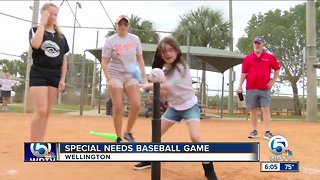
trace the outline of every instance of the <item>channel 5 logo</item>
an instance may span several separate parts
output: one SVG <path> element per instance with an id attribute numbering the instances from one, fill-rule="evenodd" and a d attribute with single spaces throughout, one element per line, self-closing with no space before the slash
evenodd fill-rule
<path id="1" fill-rule="evenodd" d="M 288 146 L 288 141 L 282 136 L 276 135 L 278 136 L 274 136 L 269 140 L 268 145 L 269 150 L 271 151 L 274 156 L 272 156 L 270 157 L 270 161 L 278 161 L 280 160 L 284 161 L 287 159 L 289 162 L 292 158 L 292 154 L 293 155 L 292 151 L 288 149 L 289 145 Z"/>
<path id="2" fill-rule="evenodd" d="M 46 161 L 56 161 L 56 151 L 57 153 L 56 143 L 25 143 L 25 162 L 29 162 Z"/>
<path id="3" fill-rule="evenodd" d="M 33 155 L 37 157 L 45 157 L 50 158 L 47 156 L 51 155 L 51 143 L 31 143 L 30 145 L 30 149 Z"/>
<path id="4" fill-rule="evenodd" d="M 38 158 L 55 158 L 56 156 L 54 152 L 53 152 L 51 147 L 52 147 L 51 143 L 31 143 L 30 146 L 30 150 L 33 155 Z"/>

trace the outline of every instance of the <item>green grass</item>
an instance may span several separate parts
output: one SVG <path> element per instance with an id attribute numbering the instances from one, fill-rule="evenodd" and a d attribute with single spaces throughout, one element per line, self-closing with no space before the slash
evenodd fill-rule
<path id="1" fill-rule="evenodd" d="M 272 115 L 272 120 L 275 121 L 305 121 L 306 119 L 306 117 L 305 116 L 287 115 L 289 116 L 284 115 L 280 116 L 281 115 Z M 247 118 L 249 119 L 250 117 L 248 113 L 247 117 L 245 114 L 236 114 L 232 115 L 224 114 L 223 117 L 226 118 Z M 320 122 L 320 113 L 318 113 L 318 120 L 317 118 L 316 122 Z M 261 115 L 258 115 L 258 118 L 261 118 Z"/>
<path id="2" fill-rule="evenodd" d="M 52 108 L 52 113 L 56 113 L 60 114 L 70 112 L 79 111 L 80 109 L 80 105 L 69 105 L 63 104 L 61 105 L 54 105 Z M 22 113 L 23 111 L 23 104 L 10 104 L 9 107 L 9 112 L 18 112 Z M 89 106 L 87 105 L 83 107 L 84 111 L 93 110 L 91 109 L 94 109 Z"/>
<path id="3" fill-rule="evenodd" d="M 19 104 L 13 104 L 15 105 L 11 105 L 7 106 L 9 107 L 9 112 L 18 112 L 22 113 L 23 111 L 23 106 Z"/>
<path id="4" fill-rule="evenodd" d="M 75 112 L 80 110 L 80 105 L 72 105 L 62 104 L 60 105 L 54 105 L 52 109 L 52 113 L 62 114 L 64 113 L 71 112 Z M 305 121 L 305 116 L 296 116 L 292 115 L 288 116 L 282 115 L 283 116 L 272 115 L 272 120 L 275 121 Z M 9 107 L 9 112 L 15 112 L 22 113 L 23 111 L 23 104 L 10 104 Z M 223 117 L 232 119 L 233 118 L 248 118 L 249 120 L 249 115 L 241 114 L 236 114 L 232 115 L 224 114 Z M 93 108 L 89 107 L 91 106 L 86 105 L 85 107 L 84 105 L 84 111 L 92 110 Z M 316 122 L 320 122 L 320 112 L 318 112 L 318 118 L 316 121 Z M 258 119 L 259 118 L 262 116 L 258 115 Z M 217 114 L 215 115 L 219 115 L 221 114 Z"/>
<path id="5" fill-rule="evenodd" d="M 53 109 L 63 109 L 71 111 L 79 111 L 80 109 L 80 105 L 72 105 L 63 104 L 59 105 L 55 105 L 54 104 Z M 88 105 L 86 105 L 83 107 L 84 111 L 90 110 L 94 109 L 92 108 Z"/>

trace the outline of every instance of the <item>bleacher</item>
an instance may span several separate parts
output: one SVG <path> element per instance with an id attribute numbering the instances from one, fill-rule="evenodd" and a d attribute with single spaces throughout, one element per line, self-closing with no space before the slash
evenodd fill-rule
<path id="1" fill-rule="evenodd" d="M 206 91 L 204 95 L 204 97 L 201 97 L 202 94 L 200 92 L 201 88 L 200 88 L 202 80 L 198 77 L 192 77 L 193 83 L 195 85 L 194 89 L 199 102 L 199 105 L 201 118 L 205 117 L 206 110 L 207 106 L 207 98 L 205 97 L 208 93 L 208 86 L 206 83 Z M 148 98 L 149 95 L 153 95 L 150 93 L 143 92 L 142 94 L 141 92 L 141 105 L 140 107 L 139 116 L 144 116 L 145 103 Z M 125 96 L 124 105 L 124 109 L 123 116 L 128 117 L 128 115 L 130 111 L 130 106 L 128 102 L 126 97 Z"/>
<path id="2" fill-rule="evenodd" d="M 145 103 L 148 98 L 149 95 L 151 95 L 151 93 L 147 93 L 143 92 L 145 93 L 141 93 L 141 98 L 140 102 L 141 102 L 139 114 L 139 116 L 144 116 L 144 113 Z M 124 114 L 122 114 L 126 117 L 128 117 L 128 116 L 130 110 L 130 106 L 127 100 L 127 98 L 125 98 L 124 105 Z"/>

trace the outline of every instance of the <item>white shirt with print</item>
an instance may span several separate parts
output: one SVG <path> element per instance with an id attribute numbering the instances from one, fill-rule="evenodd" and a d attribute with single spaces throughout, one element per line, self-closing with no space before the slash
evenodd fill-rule
<path id="1" fill-rule="evenodd" d="M 174 72 L 171 74 L 166 76 L 166 81 L 165 83 L 168 89 L 168 97 L 167 101 L 169 106 L 172 107 L 177 110 L 186 110 L 198 103 L 198 100 L 193 89 L 189 66 L 186 63 L 186 69 L 184 69 L 184 66 L 180 63 L 176 65 L 181 69 L 181 73 L 175 68 Z"/>

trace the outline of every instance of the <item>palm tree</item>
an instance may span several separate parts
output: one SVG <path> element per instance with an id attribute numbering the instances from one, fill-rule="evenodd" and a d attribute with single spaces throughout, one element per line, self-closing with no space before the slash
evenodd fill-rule
<path id="1" fill-rule="evenodd" d="M 188 31 L 190 35 L 190 46 L 199 46 L 211 48 L 226 49 L 229 45 L 231 41 L 230 26 L 229 22 L 223 20 L 223 16 L 221 12 L 208 8 L 209 7 L 199 6 L 196 10 L 192 10 L 180 16 L 181 20 L 178 26 L 172 34 L 172 36 L 176 38 L 181 45 L 187 45 L 186 40 L 187 35 Z M 203 78 L 201 84 L 200 91 L 198 95 L 200 96 L 204 95 L 204 98 L 201 104 L 206 101 L 206 97 L 207 97 L 206 93 L 205 78 Z M 205 66 L 202 72 L 202 77 L 205 77 Z"/>
<path id="2" fill-rule="evenodd" d="M 200 46 L 212 48 L 225 49 L 228 47 L 231 40 L 231 35 L 229 30 L 230 26 L 229 22 L 223 20 L 223 16 L 221 11 L 217 11 L 209 8 L 209 7 L 200 6 L 195 10 L 191 10 L 187 13 L 180 16 L 181 20 L 178 26 L 172 34 L 178 40 L 181 45 L 186 45 L 186 33 L 190 31 L 190 45 L 195 46 Z"/>
<path id="3" fill-rule="evenodd" d="M 131 17 L 129 19 L 130 26 L 130 30 L 129 31 L 139 37 L 141 42 L 144 43 L 151 43 L 155 44 L 158 43 L 159 39 L 159 35 L 155 30 L 154 26 L 152 22 L 148 20 L 142 20 L 142 18 L 136 15 L 131 15 Z M 110 30 L 106 36 L 107 37 L 108 37 L 112 35 L 117 31 L 113 30 L 111 32 Z"/>

